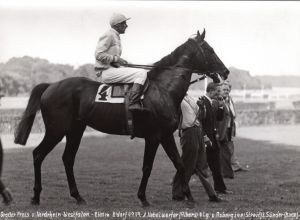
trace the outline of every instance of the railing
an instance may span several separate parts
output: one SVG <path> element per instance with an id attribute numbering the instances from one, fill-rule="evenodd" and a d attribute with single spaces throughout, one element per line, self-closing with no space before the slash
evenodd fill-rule
<path id="1" fill-rule="evenodd" d="M 287 124 L 300 124 L 300 110 L 254 110 L 244 109 L 242 110 L 237 110 L 237 114 L 236 121 L 239 126 L 254 126 L 264 125 Z M 20 109 L 16 110 L 5 110 L 1 109 L 0 112 L 0 133 L 14 133 L 16 127 L 19 121 L 22 114 L 23 110 Z M 38 113 L 35 119 L 32 129 L 32 133 L 44 133 L 44 124 L 40 113 Z M 92 130 L 90 127 L 88 130 Z"/>

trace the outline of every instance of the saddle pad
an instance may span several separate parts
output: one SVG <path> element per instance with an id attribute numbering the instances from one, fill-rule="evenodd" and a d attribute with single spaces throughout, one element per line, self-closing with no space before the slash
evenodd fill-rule
<path id="1" fill-rule="evenodd" d="M 114 103 L 124 103 L 125 99 L 124 98 L 124 92 L 125 90 L 123 86 L 122 88 L 124 89 L 114 89 L 113 86 L 105 84 L 101 84 L 98 89 L 95 100 L 95 102 L 99 102 Z M 116 86 L 119 87 L 121 86 Z M 114 94 L 116 95 L 113 95 Z"/>

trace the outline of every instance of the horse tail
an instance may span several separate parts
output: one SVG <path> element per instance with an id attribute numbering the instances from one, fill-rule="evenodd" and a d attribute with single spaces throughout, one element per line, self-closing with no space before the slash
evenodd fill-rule
<path id="1" fill-rule="evenodd" d="M 1 178 L 2 174 L 3 160 L 3 149 L 1 139 L 0 140 L 0 193 L 1 191 Z"/>
<path id="2" fill-rule="evenodd" d="M 31 93 L 27 106 L 17 127 L 15 131 L 15 139 L 14 141 L 16 144 L 25 145 L 29 136 L 30 132 L 31 131 L 36 114 L 40 109 L 41 97 L 44 92 L 49 86 L 51 84 L 45 83 L 41 83 L 34 87 Z"/>

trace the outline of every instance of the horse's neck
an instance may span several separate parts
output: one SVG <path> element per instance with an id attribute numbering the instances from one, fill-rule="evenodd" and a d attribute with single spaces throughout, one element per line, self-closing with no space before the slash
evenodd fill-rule
<path id="1" fill-rule="evenodd" d="M 186 93 L 189 87 L 190 79 L 191 81 L 192 70 L 180 67 L 174 67 L 174 68 L 163 71 L 163 73 L 157 78 L 154 81 L 156 84 L 160 89 L 160 91 L 165 93 L 161 95 L 168 96 L 171 102 L 172 101 L 174 106 L 177 108 L 180 104 Z"/>
<path id="2" fill-rule="evenodd" d="M 148 75 L 150 80 L 155 82 L 156 84 L 164 94 L 161 94 L 167 96 L 173 103 L 175 107 L 179 107 L 180 104 L 188 89 L 191 78 L 193 66 L 193 51 L 187 43 L 185 43 L 177 48 L 169 55 L 165 57 L 155 64 L 156 67 L 153 68 Z"/>
<path id="3" fill-rule="evenodd" d="M 173 79 L 172 83 L 172 87 L 171 85 L 168 90 L 170 94 L 170 95 L 174 100 L 174 104 L 179 107 L 179 106 L 183 99 L 189 87 L 191 78 L 192 72 L 191 70 L 185 70 L 189 72 L 188 73 L 182 74 Z"/>

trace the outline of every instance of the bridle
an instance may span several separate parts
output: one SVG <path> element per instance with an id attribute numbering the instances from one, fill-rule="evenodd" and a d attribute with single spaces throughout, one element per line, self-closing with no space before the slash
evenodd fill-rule
<path id="1" fill-rule="evenodd" d="M 205 65 L 208 65 L 209 63 L 202 47 L 202 46 L 205 42 L 203 40 L 199 46 L 198 44 L 194 38 L 190 38 L 189 41 L 190 42 L 195 45 L 197 49 L 197 53 L 200 53 L 204 59 Z M 175 66 L 166 66 L 164 67 L 158 67 L 161 68 L 167 69 L 172 68 L 179 68 L 188 69 L 192 71 L 194 73 L 200 74 L 202 75 L 206 75 L 206 74 L 211 72 L 207 71 L 203 71 L 205 72 L 195 69 L 190 69 L 185 67 Z M 132 64 L 127 64 L 124 66 L 138 68 L 151 69 L 157 66 L 153 65 L 149 65 L 133 64 Z M 189 59 L 190 57 L 186 55 L 183 55 L 182 58 L 187 58 Z M 191 47 L 194 48 L 194 46 Z"/>
<path id="2" fill-rule="evenodd" d="M 203 48 L 201 47 L 204 45 L 205 41 L 203 39 L 200 44 L 199 44 L 195 38 L 191 38 L 190 37 L 189 42 L 192 42 L 193 46 L 194 44 L 196 49 L 197 49 L 197 54 L 199 54 L 199 52 L 204 59 L 204 62 L 206 66 L 206 68 L 209 64 L 209 62 Z M 200 73 L 196 72 L 195 73 L 201 74 L 205 76 L 207 76 L 206 75 L 212 78 L 214 77 L 211 75 L 217 74 L 218 76 L 213 76 L 219 78 L 217 79 L 220 80 L 220 76 L 219 73 L 212 73 L 211 71 L 205 70 L 207 71 L 200 71 Z M 201 80 L 205 78 L 206 77 L 199 77 L 199 78 L 191 82 L 190 84 L 192 84 Z M 215 81 L 214 78 L 213 80 Z"/>
<path id="3" fill-rule="evenodd" d="M 209 64 L 207 57 L 205 54 L 205 53 L 202 47 L 204 45 L 205 41 L 203 40 L 200 44 L 199 46 L 198 42 L 195 40 L 197 39 L 191 38 L 190 37 L 189 42 L 190 42 L 194 45 L 195 45 L 196 50 L 197 48 L 197 54 L 202 54 L 200 55 L 204 58 L 204 62 L 207 67 Z M 209 71 L 205 71 L 204 73 L 203 72 L 202 70 L 201 74 L 204 74 L 206 75 Z"/>
<path id="4" fill-rule="evenodd" d="M 203 46 L 205 42 L 204 40 L 199 44 L 196 40 L 195 38 L 189 38 L 188 42 L 191 42 L 193 50 L 195 47 L 196 49 L 197 54 L 199 54 L 204 58 L 204 62 L 207 67 L 209 64 L 209 62 L 203 48 L 201 47 Z M 195 73 L 199 75 L 204 75 L 191 82 L 192 83 L 198 82 L 199 81 L 205 78 L 207 74 L 208 76 L 212 73 L 209 71 L 201 71 L 197 69 L 191 69 L 178 66 L 178 67 L 171 66 L 168 66 L 164 67 L 159 67 L 162 68 L 166 69 L 173 68 L 179 68 L 188 69 L 193 73 Z M 127 67 L 141 68 L 146 69 L 151 69 L 157 66 L 153 65 L 149 65 L 131 64 L 126 64 Z M 184 55 L 183 58 L 190 58 L 186 55 Z"/>

